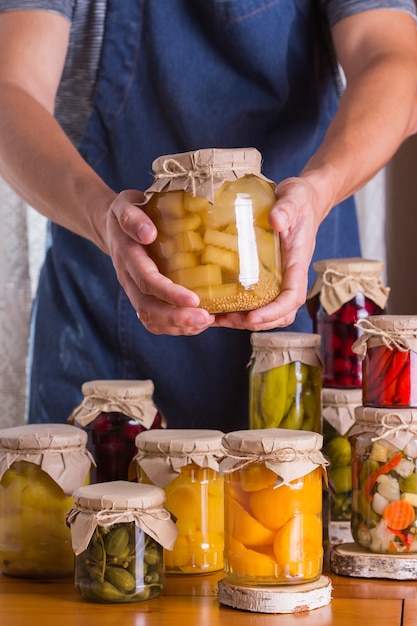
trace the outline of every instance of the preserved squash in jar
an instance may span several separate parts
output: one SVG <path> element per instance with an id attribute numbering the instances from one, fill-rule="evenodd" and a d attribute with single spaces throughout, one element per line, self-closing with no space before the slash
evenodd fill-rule
<path id="1" fill-rule="evenodd" d="M 383 286 L 381 276 L 383 262 L 354 257 L 353 258 L 324 260 L 315 262 L 313 266 L 317 273 L 317 278 L 308 294 L 307 305 L 313 324 L 313 331 L 322 337 L 323 387 L 346 388 L 362 388 L 362 361 L 352 349 L 361 332 L 358 322 L 372 315 L 378 315 L 384 312 L 390 289 Z"/>
<path id="2" fill-rule="evenodd" d="M 161 594 L 165 582 L 163 552 L 163 547 L 172 548 L 177 532 L 170 515 L 163 505 L 165 498 L 163 490 L 153 486 L 121 481 L 113 481 L 81 487 L 74 494 L 74 507 L 68 512 L 67 520 L 71 530 L 73 547 L 75 555 L 75 586 L 83 599 L 90 602 L 103 603 L 123 603 L 144 601 Z"/>
<path id="3" fill-rule="evenodd" d="M 164 489 L 166 496 L 165 506 L 173 515 L 176 520 L 178 535 L 172 551 L 165 551 L 165 570 L 167 574 L 194 574 L 221 570 L 223 566 L 224 528 L 224 498 L 223 477 L 219 476 L 218 463 L 222 435 L 221 431 L 167 429 L 162 431 L 150 431 L 139 434 L 136 439 L 138 453 L 136 457 L 139 482 L 154 484 Z"/>
<path id="4" fill-rule="evenodd" d="M 321 395 L 322 385 L 322 365 L 320 353 L 320 336 L 316 334 L 288 332 L 256 332 L 251 334 L 252 353 L 250 363 L 249 408 L 249 424 L 251 429 L 268 428 L 283 428 L 297 430 L 308 430 L 321 433 L 322 427 Z"/>
<path id="5" fill-rule="evenodd" d="M 316 433 L 271 428 L 267 430 L 238 431 L 226 434 L 223 439 L 225 455 L 220 464 L 220 470 L 225 479 L 225 567 L 226 579 L 234 584 L 245 586 L 260 585 L 281 585 L 298 584 L 316 580 L 321 576 L 323 559 L 322 498 L 322 482 L 324 469 L 327 463 L 320 451 L 322 436 Z"/>
<path id="6" fill-rule="evenodd" d="M 218 149 L 207 149 L 194 152 L 163 156 L 152 163 L 156 182 L 144 193 L 148 201 L 143 208 L 158 228 L 157 240 L 148 249 L 160 272 L 175 282 L 193 291 L 200 297 L 200 306 L 212 313 L 221 313 L 250 310 L 264 306 L 276 298 L 280 290 L 281 278 L 279 240 L 269 223 L 268 215 L 275 201 L 274 184 L 260 173 L 261 154 L 255 149 L 236 150 Z"/>
<path id="7" fill-rule="evenodd" d="M 87 480 L 92 461 L 86 449 L 86 434 L 75 427 L 67 425 L 38 424 L 9 428 L 0 430 L 0 452 L 1 466 L 5 470 L 0 479 L 0 569 L 3 574 L 26 578 L 55 578 L 73 575 L 74 557 L 71 546 L 71 535 L 66 523 L 66 514 L 73 504 L 72 492 Z"/>

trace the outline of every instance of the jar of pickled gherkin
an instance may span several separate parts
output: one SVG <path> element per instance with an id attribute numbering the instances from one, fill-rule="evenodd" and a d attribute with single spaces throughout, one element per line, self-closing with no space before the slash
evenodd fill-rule
<path id="1" fill-rule="evenodd" d="M 322 260 L 313 264 L 317 277 L 308 295 L 307 306 L 313 322 L 313 332 L 320 334 L 322 338 L 321 344 L 323 363 L 323 386 L 341 388 L 362 388 L 362 362 L 351 348 L 362 332 L 355 323 L 369 316 L 383 314 L 390 290 L 383 285 L 381 276 L 383 262 L 353 257 L 353 258 Z"/>
<path id="2" fill-rule="evenodd" d="M 71 529 L 72 543 L 75 556 L 74 583 L 83 600 L 100 603 L 123 603 L 143 601 L 159 595 L 164 587 L 164 571 L 163 548 L 171 549 L 174 543 L 177 531 L 169 513 L 164 507 L 165 495 L 162 489 L 149 485 L 145 485 L 124 481 L 113 481 L 82 487 L 74 492 L 74 507 L 68 512 L 67 521 Z"/>
<path id="3" fill-rule="evenodd" d="M 391 409 L 359 406 L 355 410 L 356 423 L 352 430 L 351 438 L 353 457 L 352 535 L 356 543 L 374 553 L 392 554 L 417 553 L 417 413 L 411 408 L 399 408 Z"/>
<path id="4" fill-rule="evenodd" d="M 239 585 L 248 586 L 286 585 L 317 580 L 321 576 L 323 559 L 322 500 L 322 482 L 327 462 L 321 451 L 322 435 L 316 433 L 272 428 L 227 433 L 223 439 L 224 456 L 220 463 L 220 472 L 224 475 L 225 487 L 225 567 L 226 579 Z"/>
<path id="5" fill-rule="evenodd" d="M 275 201 L 275 185 L 261 174 L 261 155 L 256 149 L 205 149 L 160 157 L 153 162 L 154 184 L 145 192 L 146 202 L 144 209 L 158 228 L 158 238 L 148 249 L 160 272 L 179 284 L 193 291 L 199 296 L 200 306 L 212 313 L 223 313 L 256 309 L 267 304 L 276 298 L 280 290 L 281 276 L 279 238 L 270 225 L 268 215 Z"/>
<path id="6" fill-rule="evenodd" d="M 115 480 L 128 480 L 132 478 L 130 467 L 131 462 L 136 453 L 135 438 L 138 433 L 151 428 L 161 428 L 165 420 L 153 400 L 154 386 L 152 380 L 94 380 L 86 382 L 82 385 L 83 401 L 71 412 L 68 422 L 84 429 L 88 435 L 87 446 L 95 460 L 96 465 L 91 471 L 90 482 L 94 483 Z"/>
<path id="7" fill-rule="evenodd" d="M 73 575 L 74 560 L 70 532 L 66 524 L 66 514 L 73 504 L 72 492 L 86 482 L 93 461 L 86 448 L 87 434 L 71 425 L 49 424 L 31 424 L 0 430 L 0 570 L 5 574 L 17 577 L 36 578 L 55 578 Z"/>
<path id="8" fill-rule="evenodd" d="M 352 542 L 351 527 L 352 483 L 352 454 L 349 434 L 355 423 L 355 407 L 362 405 L 362 391 L 358 389 L 346 389 L 324 388 L 322 395 L 323 417 L 323 452 L 330 462 L 328 474 L 329 480 L 328 533 L 330 544 Z"/>
<path id="9" fill-rule="evenodd" d="M 139 434 L 136 439 L 138 453 L 136 457 L 139 482 L 154 484 L 166 491 L 166 507 L 174 516 L 178 530 L 178 535 L 172 551 L 165 552 L 165 570 L 167 574 L 200 574 L 223 569 L 224 525 L 224 507 L 223 478 L 219 475 L 218 461 L 221 455 L 221 440 L 224 433 L 214 430 L 199 430 L 167 429 L 158 431 L 148 431 Z"/>
<path id="10" fill-rule="evenodd" d="M 322 363 L 320 353 L 320 335 L 311 333 L 282 332 L 256 332 L 251 334 L 252 353 L 250 363 L 249 410 L 249 425 L 251 429 L 268 428 L 283 428 L 309 430 L 321 433 L 322 427 L 321 393 L 322 385 Z"/>
<path id="11" fill-rule="evenodd" d="M 367 406 L 384 407 L 417 407 L 417 317 L 402 315 L 380 315 L 359 321 L 357 325 L 362 334 L 352 348 L 363 362 L 363 404 Z"/>

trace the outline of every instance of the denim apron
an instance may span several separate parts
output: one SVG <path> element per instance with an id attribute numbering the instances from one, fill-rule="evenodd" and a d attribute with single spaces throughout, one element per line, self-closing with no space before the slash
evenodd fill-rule
<path id="1" fill-rule="evenodd" d="M 160 155 L 208 147 L 256 147 L 263 154 L 263 173 L 277 182 L 298 174 L 311 154 L 317 149 L 336 110 L 338 99 L 330 58 L 315 1 L 302 0 L 109 0 L 101 62 L 91 116 L 79 149 L 82 155 L 114 190 L 147 188 L 152 181 L 151 164 Z M 30 422 L 64 422 L 81 397 L 82 382 L 95 379 L 152 379 L 155 386 L 155 401 L 164 414 L 170 428 L 214 428 L 226 431 L 248 428 L 248 363 L 251 351 L 249 331 L 212 328 L 195 337 L 154 336 L 142 326 L 117 279 L 110 259 L 88 241 L 52 223 L 51 243 L 41 275 L 35 309 L 29 414 Z M 351 199 L 334 209 L 319 228 L 315 259 L 360 255 L 355 209 Z M 311 323 L 304 306 L 290 330 L 312 332 Z"/>

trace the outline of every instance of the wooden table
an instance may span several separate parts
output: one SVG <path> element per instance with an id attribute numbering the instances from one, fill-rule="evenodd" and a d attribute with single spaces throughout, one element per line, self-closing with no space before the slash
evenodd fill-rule
<path id="1" fill-rule="evenodd" d="M 352 626 L 359 623 L 368 626 L 415 626 L 417 622 L 417 581 L 397 581 L 343 577 L 330 574 L 333 586 L 332 600 L 329 605 L 312 611 L 295 614 L 264 614 L 241 611 L 219 604 L 216 596 L 218 580 L 222 577 L 222 573 L 200 576 L 168 577 L 163 595 L 141 603 L 101 605 L 84 602 L 73 587 L 72 580 L 42 581 L 32 581 L 0 576 L 0 626 L 226 626 Z"/>

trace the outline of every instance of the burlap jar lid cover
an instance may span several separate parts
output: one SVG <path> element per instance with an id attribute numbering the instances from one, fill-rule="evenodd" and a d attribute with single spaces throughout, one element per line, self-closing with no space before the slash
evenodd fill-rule
<path id="1" fill-rule="evenodd" d="M 322 367 L 322 361 L 320 349 L 321 337 L 319 334 L 311 333 L 303 333 L 280 331 L 275 332 L 253 332 L 251 335 L 252 352 L 249 364 L 253 364 L 253 372 L 263 372 L 282 365 L 297 361 L 313 367 Z"/>
<path id="2" fill-rule="evenodd" d="M 313 263 L 313 269 L 317 272 L 317 276 L 307 296 L 308 301 L 318 294 L 321 303 L 326 312 L 330 315 L 337 311 L 341 306 L 355 297 L 358 291 L 382 309 L 384 309 L 390 292 L 389 288 L 383 285 L 381 274 L 383 267 L 383 261 L 366 259 L 359 257 L 348 258 L 323 260 Z"/>
<path id="3" fill-rule="evenodd" d="M 322 435 L 311 431 L 302 431 L 287 429 L 270 428 L 266 429 L 259 429 L 236 431 L 224 435 L 222 444 L 224 455 L 220 463 L 220 473 L 224 474 L 239 470 L 254 462 L 261 462 L 277 475 L 276 486 L 301 478 L 320 467 L 326 479 L 326 473 L 325 468 L 329 463 L 320 450 L 324 441 Z"/>
<path id="4" fill-rule="evenodd" d="M 82 426 L 88 425 L 102 412 L 119 412 L 137 421 L 146 428 L 150 428 L 158 411 L 153 401 L 154 385 L 151 380 L 94 380 L 83 383 L 81 390 L 84 397 L 82 401 L 72 412 L 68 419 L 69 423 L 76 422 Z"/>
<path id="5" fill-rule="evenodd" d="M 97 526 L 106 528 L 116 524 L 134 522 L 136 526 L 164 547 L 172 550 L 178 531 L 169 513 L 163 506 L 166 497 L 164 491 L 158 487 L 125 481 L 112 481 L 94 484 L 81 487 L 73 493 L 74 506 L 67 515 L 67 522 L 71 526 L 72 544 L 74 552 L 77 556 L 86 549 Z"/>
<path id="6" fill-rule="evenodd" d="M 273 183 L 261 173 L 261 165 L 262 157 L 258 149 L 251 148 L 230 149 L 210 148 L 187 152 L 161 156 L 154 160 L 152 167 L 155 176 L 153 184 L 145 192 L 145 202 L 147 202 L 154 193 L 183 190 L 193 195 L 204 198 L 213 203 L 215 193 L 225 181 L 233 181 L 247 174 L 253 174 L 268 182 Z"/>
<path id="7" fill-rule="evenodd" d="M 411 408 L 380 408 L 360 406 L 355 409 L 355 416 L 356 422 L 349 434 L 351 436 L 359 434 L 370 433 L 372 441 L 385 440 L 400 450 L 403 450 L 409 442 L 415 439 L 417 434 L 417 409 Z"/>
<path id="8" fill-rule="evenodd" d="M 92 457 L 86 448 L 87 434 L 79 428 L 66 424 L 29 424 L 0 430 L 0 480 L 6 470 L 10 468 L 15 461 L 26 461 L 38 465 L 45 472 L 58 484 L 67 496 L 71 495 L 75 489 L 84 483 L 92 464 L 96 465 Z"/>
<path id="9" fill-rule="evenodd" d="M 181 468 L 193 463 L 201 468 L 209 468 L 215 471 L 219 471 L 219 460 L 222 455 L 222 442 L 223 432 L 216 430 L 194 429 L 156 429 L 142 432 L 137 435 L 135 442 L 138 452 L 134 459 L 154 484 L 160 487 L 164 487 L 178 476 L 181 472 Z"/>
<path id="10" fill-rule="evenodd" d="M 391 350 L 395 349 L 404 352 L 410 351 L 417 352 L 417 316 L 397 315 L 382 315 L 378 316 L 371 316 L 357 322 L 356 325 L 360 330 L 361 334 L 352 346 L 352 350 L 359 355 L 359 357 L 364 358 L 368 348 L 384 345 Z"/>
<path id="11" fill-rule="evenodd" d="M 355 423 L 355 407 L 362 405 L 362 389 L 322 388 L 322 409 L 323 419 L 335 429 L 342 437 L 348 433 Z"/>

